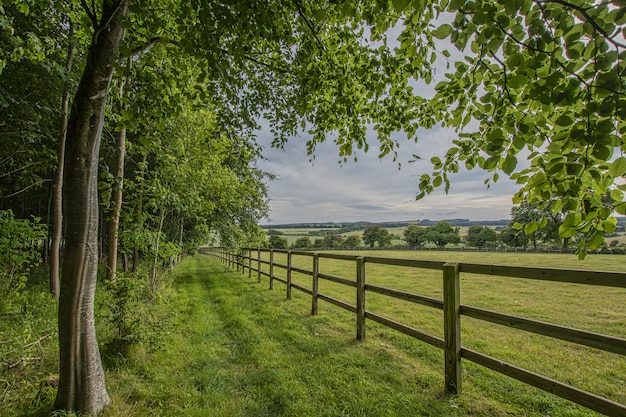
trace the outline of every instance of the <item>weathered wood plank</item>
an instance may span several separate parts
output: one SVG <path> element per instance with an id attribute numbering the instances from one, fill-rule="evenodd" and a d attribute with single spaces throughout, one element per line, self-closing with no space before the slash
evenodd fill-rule
<path id="1" fill-rule="evenodd" d="M 366 285 L 365 262 L 364 257 L 359 257 L 356 261 L 356 333 L 356 340 L 365 341 L 366 331 L 365 319 L 366 305 L 366 290 L 365 292 Z"/>
<path id="2" fill-rule="evenodd" d="M 311 307 L 311 315 L 318 315 L 318 305 L 319 283 L 319 276 L 318 278 L 319 270 L 319 257 L 316 253 L 313 258 L 312 275 L 312 291 L 311 296 L 312 294 Z"/>
<path id="3" fill-rule="evenodd" d="M 307 275 L 312 276 L 313 274 L 311 270 L 303 269 L 304 268 L 293 267 L 292 265 L 292 271 Z"/>
<path id="4" fill-rule="evenodd" d="M 275 276 L 274 279 L 276 281 L 280 282 L 284 284 L 287 284 L 287 280 L 282 278 L 280 278 Z"/>
<path id="5" fill-rule="evenodd" d="M 287 279 L 286 286 L 287 284 L 286 293 L 286 298 L 291 299 L 292 276 L 292 252 L 290 251 L 288 252 L 287 265 Z"/>
<path id="6" fill-rule="evenodd" d="M 443 270 L 443 265 L 447 262 L 441 261 L 430 261 L 410 259 L 396 258 L 388 258 L 380 257 L 366 256 L 365 258 L 366 262 L 371 263 L 389 265 L 410 267 L 417 268 L 440 270 Z"/>
<path id="7" fill-rule="evenodd" d="M 356 313 L 356 307 L 350 304 L 345 302 L 326 295 L 319 293 L 318 296 L 319 299 L 326 301 L 341 308 L 345 309 L 353 313 Z"/>
<path id="8" fill-rule="evenodd" d="M 560 382 L 535 373 L 472 350 L 462 347 L 461 352 L 462 357 L 473 362 L 520 381 L 556 395 L 608 416 L 626 416 L 626 406 L 621 404 Z"/>
<path id="9" fill-rule="evenodd" d="M 356 287 L 356 282 L 351 280 L 326 274 L 318 273 L 319 278 L 345 285 L 347 286 Z"/>
<path id="10" fill-rule="evenodd" d="M 305 287 L 295 283 L 292 283 L 292 288 L 295 288 L 310 295 L 312 295 L 312 290 Z"/>
<path id="11" fill-rule="evenodd" d="M 270 261 L 269 280 L 269 289 L 271 290 L 273 289 L 274 269 L 274 250 L 270 250 Z"/>
<path id="12" fill-rule="evenodd" d="M 522 267 L 516 266 L 460 263 L 460 271 L 464 273 L 469 273 L 530 279 L 593 285 L 626 288 L 626 273 L 619 272 L 597 271 L 573 270 L 553 268 Z"/>
<path id="13" fill-rule="evenodd" d="M 626 339 L 581 330 L 559 325 L 496 312 L 475 307 L 462 305 L 461 308 L 461 314 L 470 317 L 510 327 L 575 343 L 626 356 Z"/>
<path id="14" fill-rule="evenodd" d="M 281 268 L 286 270 L 288 267 L 288 265 L 275 262 L 273 263 L 274 267 L 276 267 Z"/>
<path id="15" fill-rule="evenodd" d="M 454 263 L 444 264 L 443 279 L 444 310 L 445 370 L 445 374 L 444 381 L 446 393 L 454 395 L 460 393 L 462 384 L 462 376 L 461 357 L 460 353 L 461 345 L 460 300 L 460 286 L 459 265 Z"/>
<path id="16" fill-rule="evenodd" d="M 322 258 L 335 259 L 339 260 L 356 261 L 356 260 L 358 256 L 356 255 L 339 254 L 333 253 L 318 253 L 319 257 Z"/>
<path id="17" fill-rule="evenodd" d="M 414 303 L 443 310 L 443 301 L 433 298 L 421 295 L 406 292 L 384 287 L 368 284 L 366 284 L 365 288 L 366 290 L 389 296 L 395 298 L 400 299 Z"/>
<path id="18" fill-rule="evenodd" d="M 409 336 L 413 337 L 417 339 L 444 350 L 444 340 L 438 337 L 429 334 L 395 321 L 379 315 L 366 311 L 365 316 L 366 318 L 391 328 Z"/>

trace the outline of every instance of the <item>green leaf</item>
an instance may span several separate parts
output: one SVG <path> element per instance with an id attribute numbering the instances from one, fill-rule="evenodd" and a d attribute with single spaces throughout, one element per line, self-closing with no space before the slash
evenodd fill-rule
<path id="1" fill-rule="evenodd" d="M 622 156 L 613 161 L 609 167 L 609 174 L 614 178 L 626 176 L 626 157 Z"/>
<path id="2" fill-rule="evenodd" d="M 529 82 L 530 78 L 527 76 L 522 74 L 520 75 L 518 74 L 508 79 L 508 83 L 509 87 L 514 88 L 518 88 L 523 86 Z"/>
<path id="3" fill-rule="evenodd" d="M 395 10 L 399 13 L 403 12 L 411 2 L 411 0 L 392 0 L 392 3 Z"/>
<path id="4" fill-rule="evenodd" d="M 622 201 L 624 196 L 623 192 L 617 189 L 613 189 L 610 193 L 610 196 L 613 201 L 620 202 Z"/>
<path id="5" fill-rule="evenodd" d="M 533 221 L 529 223 L 527 223 L 524 227 L 524 231 L 526 235 L 529 235 L 533 233 L 537 230 L 539 226 L 537 221 Z"/>
<path id="6" fill-rule="evenodd" d="M 594 250 L 601 246 L 604 242 L 605 240 L 604 233 L 600 232 L 601 231 L 597 231 L 593 233 L 593 235 L 587 240 L 587 244 L 590 249 Z"/>
<path id="7" fill-rule="evenodd" d="M 571 225 L 562 224 L 559 228 L 559 236 L 563 238 L 570 238 L 576 235 L 578 231 L 576 227 L 569 226 Z"/>
<path id="8" fill-rule="evenodd" d="M 508 175 L 509 175 L 513 172 L 517 165 L 517 159 L 514 155 L 511 155 L 507 156 L 503 163 L 502 168 L 503 172 L 504 172 Z"/>
<path id="9" fill-rule="evenodd" d="M 444 39 L 449 36 L 452 31 L 452 26 L 446 23 L 438 27 L 438 28 L 431 32 L 433 36 L 439 39 Z"/>
<path id="10" fill-rule="evenodd" d="M 568 115 L 566 114 L 564 114 L 562 115 L 556 119 L 555 124 L 559 126 L 569 126 L 573 123 L 573 119 Z"/>
<path id="11" fill-rule="evenodd" d="M 466 4 L 466 0 L 451 0 L 448 9 L 451 10 L 457 10 L 461 8 Z"/>

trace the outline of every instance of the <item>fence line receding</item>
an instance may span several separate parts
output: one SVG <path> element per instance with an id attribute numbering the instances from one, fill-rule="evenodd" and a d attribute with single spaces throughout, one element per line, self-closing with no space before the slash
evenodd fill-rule
<path id="1" fill-rule="evenodd" d="M 462 382 L 461 359 L 470 361 L 608 416 L 626 416 L 626 405 L 614 401 L 519 367 L 463 346 L 461 340 L 461 316 L 468 317 L 589 347 L 604 351 L 626 356 L 626 339 L 573 328 L 461 304 L 460 275 L 464 273 L 621 288 L 626 288 L 626 273 L 478 264 L 391 258 L 331 253 L 269 249 L 245 249 L 234 252 L 219 248 L 206 248 L 201 251 L 244 273 L 247 267 L 249 279 L 255 271 L 259 283 L 265 275 L 269 280 L 269 288 L 273 289 L 275 280 L 286 285 L 286 295 L 289 300 L 294 288 L 311 296 L 311 314 L 318 314 L 318 301 L 322 300 L 354 313 L 356 317 L 356 339 L 365 341 L 366 331 L 366 320 L 371 320 L 436 347 L 444 351 L 444 390 L 446 394 L 457 394 L 461 392 Z M 367 264 L 375 264 L 441 271 L 443 300 L 367 283 L 366 268 Z M 367 310 L 367 292 L 376 293 L 443 311 L 443 337 L 439 337 Z M 354 280 L 338 277 L 320 271 L 320 258 L 355 262 Z M 329 281 L 355 289 L 355 305 L 319 292 L 319 280 Z M 311 258 L 311 269 L 293 265 L 293 255 Z M 293 272 L 311 277 L 310 287 L 292 281 Z M 274 253 L 286 255 L 286 263 L 275 262 Z M 275 269 L 285 271 L 284 275 L 276 276 Z M 263 259 L 262 254 L 269 254 L 269 260 Z"/>

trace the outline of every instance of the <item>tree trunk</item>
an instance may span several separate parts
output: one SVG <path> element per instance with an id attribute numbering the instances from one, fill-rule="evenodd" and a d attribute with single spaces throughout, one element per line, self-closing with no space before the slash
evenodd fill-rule
<path id="1" fill-rule="evenodd" d="M 109 403 L 94 325 L 94 299 L 96 286 L 98 257 L 98 196 L 97 189 L 99 148 L 103 125 L 106 100 L 112 76 L 114 64 L 124 32 L 120 18 L 127 13 L 127 0 L 103 1 L 101 22 L 95 33 L 88 53 L 86 65 L 74 99 L 68 128 L 64 174 L 65 252 L 63 263 L 58 315 L 59 325 L 60 363 L 59 384 L 55 405 L 57 409 L 80 411 L 95 415 Z"/>
<path id="2" fill-rule="evenodd" d="M 154 252 L 154 256 L 153 265 L 151 271 L 151 285 L 154 294 L 158 286 L 157 280 L 158 276 L 158 264 L 159 256 L 160 240 L 164 222 L 165 212 L 162 207 L 160 210 L 158 230 L 157 232 L 155 245 Z"/>
<path id="3" fill-rule="evenodd" d="M 145 173 L 145 169 L 147 160 L 147 152 L 144 152 L 140 168 L 139 179 L 139 195 L 136 210 L 138 217 L 142 223 L 141 225 L 143 228 L 143 189 Z M 138 269 L 140 259 L 139 248 L 137 244 L 135 244 L 133 249 L 133 253 L 132 272 L 136 273 Z"/>
<path id="4" fill-rule="evenodd" d="M 127 129 L 123 123 L 118 130 L 117 139 L 116 171 L 115 174 L 116 181 L 113 194 L 113 209 L 109 225 L 108 260 L 107 279 L 114 283 L 117 270 L 117 255 L 120 215 L 122 203 L 124 170 L 126 135 Z M 123 102 L 125 91 L 125 82 L 121 80 L 119 89 L 120 107 L 120 112 L 126 108 Z M 127 68 L 131 68 L 129 59 Z"/>
<path id="5" fill-rule="evenodd" d="M 49 260 L 50 268 L 50 292 L 55 298 L 59 298 L 59 276 L 60 254 L 60 246 L 62 235 L 62 223 L 63 219 L 62 206 L 63 176 L 63 169 L 65 157 L 65 145 L 67 133 L 69 105 L 70 91 L 70 85 L 69 78 L 71 74 L 75 49 L 74 46 L 74 32 L 73 25 L 70 21 L 68 36 L 68 52 L 66 62 L 66 79 L 64 86 L 62 97 L 61 127 L 59 139 L 58 154 L 58 167 L 53 182 L 52 193 L 52 214 L 53 212 Z"/>

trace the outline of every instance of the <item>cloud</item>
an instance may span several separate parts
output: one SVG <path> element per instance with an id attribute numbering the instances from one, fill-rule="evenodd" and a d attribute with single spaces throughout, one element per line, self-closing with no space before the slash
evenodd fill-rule
<path id="1" fill-rule="evenodd" d="M 439 190 L 419 201 L 415 201 L 420 175 L 433 171 L 429 161 L 432 156 L 445 154 L 454 136 L 453 132 L 439 127 L 428 131 L 419 132 L 420 140 L 416 143 L 397 137 L 400 144 L 398 163 L 393 162 L 391 157 L 380 158 L 372 140 L 369 154 L 360 151 L 356 154 L 357 162 L 340 163 L 337 146 L 330 140 L 317 146 L 314 159 L 306 154 L 305 138 L 293 138 L 286 144 L 283 150 L 271 148 L 271 137 L 268 130 L 261 131 L 258 142 L 265 148 L 263 154 L 266 159 L 260 163 L 261 169 L 276 174 L 278 179 L 269 184 L 270 198 L 270 224 L 327 221 L 345 222 L 350 221 L 380 221 L 459 218 L 467 218 L 475 220 L 506 219 L 510 218 L 511 198 L 518 188 L 511 180 L 503 179 L 487 188 L 484 182 L 490 174 L 479 170 L 469 172 L 463 169 L 451 178 L 451 187 L 448 195 Z M 421 156 L 421 160 L 411 163 L 414 154 Z"/>

